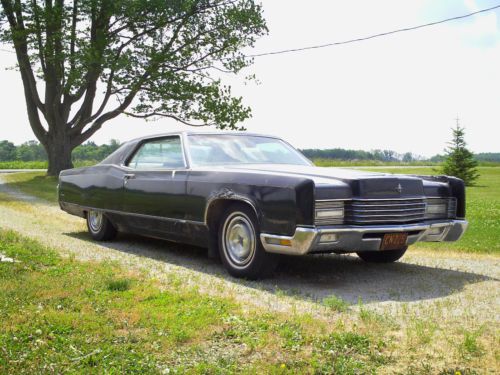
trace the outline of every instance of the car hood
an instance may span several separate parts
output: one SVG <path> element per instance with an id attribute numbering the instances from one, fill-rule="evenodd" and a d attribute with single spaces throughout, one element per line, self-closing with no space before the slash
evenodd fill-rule
<path id="1" fill-rule="evenodd" d="M 384 178 L 389 176 L 394 177 L 394 175 L 385 173 L 370 172 L 358 170 L 340 168 L 328 167 L 305 166 L 299 165 L 273 164 L 243 164 L 239 165 L 231 165 L 214 167 L 210 167 L 210 169 L 216 169 L 234 172 L 263 172 L 308 178 L 320 184 L 323 183 L 331 183 L 335 181 L 343 181 L 354 180 L 362 178 Z"/>
<path id="2" fill-rule="evenodd" d="M 446 183 L 431 181 L 425 181 L 419 177 L 404 175 L 371 172 L 341 168 L 309 166 L 274 164 L 252 164 L 250 165 L 234 165 L 211 167 L 210 169 L 228 172 L 245 173 L 261 173 L 301 178 L 306 178 L 313 181 L 316 187 L 316 193 L 317 199 L 327 199 L 331 197 L 334 189 L 349 191 L 349 196 L 371 199 L 386 199 L 406 197 L 420 197 L 426 195 L 425 190 L 429 189 L 443 193 L 449 189 Z"/>

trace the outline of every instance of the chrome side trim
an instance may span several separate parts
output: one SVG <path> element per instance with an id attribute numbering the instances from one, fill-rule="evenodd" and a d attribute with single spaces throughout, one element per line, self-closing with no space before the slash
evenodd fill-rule
<path id="1" fill-rule="evenodd" d="M 371 251 L 379 251 L 382 239 L 382 235 L 377 238 L 377 234 L 404 232 L 409 232 L 407 246 L 420 241 L 430 242 L 457 241 L 467 229 L 468 222 L 464 220 L 442 220 L 440 221 L 428 221 L 420 223 L 399 225 L 348 226 L 314 227 L 297 227 L 293 236 L 285 236 L 262 233 L 260 237 L 263 246 L 266 251 L 273 253 L 295 255 L 302 255 L 315 252 L 326 252 L 343 251 L 348 252 Z M 337 241 L 321 243 L 320 239 L 323 234 L 337 234 Z M 280 240 L 290 241 L 291 246 L 281 245 Z M 371 233 L 375 236 L 365 236 Z"/>
<path id="2" fill-rule="evenodd" d="M 233 193 L 233 192 L 226 189 L 214 195 L 207 199 L 207 202 L 205 207 L 204 216 L 204 225 L 208 226 L 208 218 L 210 207 L 212 204 L 219 200 L 230 200 L 238 202 L 239 201 L 250 205 L 255 213 L 256 217 L 259 218 L 259 213 L 254 202 L 250 199 L 248 197 Z"/>
<path id="3" fill-rule="evenodd" d="M 173 218 L 163 217 L 159 216 L 142 214 L 136 213 L 132 213 L 123 211 L 106 209 L 97 208 L 95 207 L 85 206 L 73 203 L 61 202 L 63 205 L 76 207 L 86 211 L 92 210 L 98 212 L 116 214 L 120 215 L 131 216 L 148 219 L 152 219 L 162 221 L 168 221 L 179 222 L 185 224 L 189 224 L 205 226 L 204 222 Z"/>

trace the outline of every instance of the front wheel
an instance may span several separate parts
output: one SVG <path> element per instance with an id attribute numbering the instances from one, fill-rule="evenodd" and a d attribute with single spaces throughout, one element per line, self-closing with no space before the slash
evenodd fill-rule
<path id="1" fill-rule="evenodd" d="M 269 275 L 275 268 L 277 264 L 277 256 L 274 254 L 269 254 L 264 250 L 259 237 L 259 229 L 257 219 L 253 211 L 245 205 L 241 204 L 233 204 L 225 212 L 220 223 L 218 236 L 220 257 L 225 267 L 232 276 L 241 278 L 254 279 Z"/>
<path id="2" fill-rule="evenodd" d="M 103 213 L 98 211 L 91 210 L 86 214 L 87 224 L 87 228 L 93 239 L 100 241 L 106 241 L 111 240 L 115 238 L 117 234 L 117 230 Z"/>
<path id="3" fill-rule="evenodd" d="M 357 255 L 363 260 L 367 262 L 374 263 L 390 263 L 395 262 L 401 258 L 405 253 L 408 247 L 403 247 L 405 248 L 395 250 L 373 251 L 358 252 Z"/>

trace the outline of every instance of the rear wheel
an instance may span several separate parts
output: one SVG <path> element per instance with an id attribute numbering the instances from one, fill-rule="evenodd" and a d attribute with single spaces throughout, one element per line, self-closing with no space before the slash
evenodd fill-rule
<path id="1" fill-rule="evenodd" d="M 228 271 L 232 276 L 250 279 L 256 279 L 270 274 L 275 268 L 277 264 L 277 256 L 274 254 L 270 254 L 265 251 L 260 241 L 260 233 L 256 217 L 254 213 L 248 206 L 241 204 L 235 204 L 228 207 L 223 215 L 219 228 L 219 249 L 221 260 Z"/>
<path id="2" fill-rule="evenodd" d="M 111 240 L 115 238 L 117 234 L 117 230 L 102 212 L 91 210 L 87 213 L 87 224 L 88 230 L 94 240 L 103 241 Z"/>
<path id="3" fill-rule="evenodd" d="M 395 250 L 373 251 L 358 252 L 357 255 L 363 260 L 367 262 L 374 263 L 390 263 L 395 262 L 401 258 L 405 254 L 407 247 L 401 249 Z"/>

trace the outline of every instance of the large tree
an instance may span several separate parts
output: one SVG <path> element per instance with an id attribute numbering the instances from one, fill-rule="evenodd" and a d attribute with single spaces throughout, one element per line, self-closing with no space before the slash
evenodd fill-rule
<path id="1" fill-rule="evenodd" d="M 12 45 L 17 57 L 19 71 L 22 79 L 29 122 L 34 133 L 46 150 L 49 162 L 48 174 L 58 174 L 60 170 L 71 167 L 71 151 L 98 131 L 104 123 L 122 114 L 143 118 L 168 117 L 189 125 L 214 125 L 220 128 L 236 128 L 238 123 L 250 116 L 250 109 L 242 104 L 241 98 L 232 96 L 230 87 L 224 85 L 218 77 L 223 72 L 236 73 L 253 62 L 241 52 L 242 48 L 252 46 L 257 38 L 267 32 L 261 6 L 250 0 L 0 0 L 0 41 Z"/>

